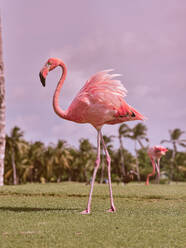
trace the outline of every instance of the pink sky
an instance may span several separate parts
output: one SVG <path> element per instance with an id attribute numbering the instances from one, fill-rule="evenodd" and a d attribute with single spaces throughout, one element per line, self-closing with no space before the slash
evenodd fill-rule
<path id="1" fill-rule="evenodd" d="M 25 133 L 25 138 L 32 141 L 39 140 L 47 142 L 55 142 L 59 139 L 67 140 L 70 145 L 77 145 L 80 137 L 89 138 L 92 143 L 96 145 L 96 131 L 89 125 L 81 125 L 63 120 L 56 116 L 52 108 L 52 96 L 60 74 L 60 70 L 52 71 L 47 78 L 47 87 L 43 88 L 40 83 L 38 75 L 39 71 L 47 59 L 52 56 L 59 57 L 66 63 L 68 70 L 67 78 L 61 96 L 60 105 L 66 109 L 80 88 L 92 74 L 100 70 L 114 68 L 116 73 L 122 73 L 121 80 L 128 91 L 127 102 L 148 118 L 145 124 L 148 128 L 148 135 L 152 145 L 159 144 L 161 140 L 169 137 L 168 130 L 178 128 L 185 130 L 186 118 L 186 34 L 185 30 L 186 16 L 186 0 L 166 0 L 119 0 L 115 1 L 101 0 L 80 0 L 76 1 L 50 0 L 42 0 L 32 1 L 18 0 L 14 1 L 2 0 L 1 10 L 3 29 L 3 41 L 6 83 L 7 121 L 7 132 L 17 124 Z M 102 132 L 107 135 L 117 135 L 119 125 L 105 126 Z M 132 143 L 126 139 L 126 148 L 131 149 Z M 128 122 L 128 126 L 132 127 L 139 122 Z"/>

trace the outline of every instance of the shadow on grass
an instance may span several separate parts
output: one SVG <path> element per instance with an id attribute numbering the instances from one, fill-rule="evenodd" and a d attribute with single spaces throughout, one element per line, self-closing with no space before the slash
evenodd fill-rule
<path id="1" fill-rule="evenodd" d="M 78 208 L 40 208 L 24 207 L 15 207 L 3 206 L 5 207 L 0 207 L 0 211 L 5 211 L 20 212 L 33 212 L 48 211 L 78 211 L 76 210 L 80 211 L 82 209 Z"/>
<path id="2" fill-rule="evenodd" d="M 88 194 L 64 194 L 60 193 L 62 194 L 54 193 L 31 193 L 9 192 L 0 192 L 0 196 L 10 196 L 10 195 L 14 196 L 18 196 L 23 197 L 23 196 L 28 197 L 42 197 L 40 196 L 49 197 L 63 197 L 61 198 L 70 197 L 79 197 L 84 198 L 82 197 L 87 197 L 90 195 Z"/>
<path id="3" fill-rule="evenodd" d="M 154 194 L 145 195 L 131 194 L 132 195 L 124 194 L 116 194 L 115 193 L 114 198 L 122 199 L 135 200 L 143 200 L 141 201 L 148 200 L 146 201 L 151 200 L 181 200 L 186 201 L 186 196 L 178 196 Z M 0 197 L 8 196 L 27 197 L 50 197 L 69 198 L 88 198 L 89 196 L 89 194 L 67 194 L 49 193 L 24 193 L 10 192 L 6 192 L 4 193 L 0 192 Z M 103 194 L 97 195 L 99 194 L 94 194 L 93 197 L 96 198 L 102 199 L 104 200 L 109 198 L 110 197 L 109 194 Z"/>

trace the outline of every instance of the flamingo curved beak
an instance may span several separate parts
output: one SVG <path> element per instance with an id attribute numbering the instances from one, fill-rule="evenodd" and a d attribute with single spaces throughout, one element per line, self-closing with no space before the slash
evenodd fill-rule
<path id="1" fill-rule="evenodd" d="M 40 80 L 43 86 L 44 88 L 46 84 L 45 85 L 46 77 L 47 75 L 49 70 L 48 69 L 47 67 L 43 67 L 43 68 L 40 72 L 39 74 Z"/>

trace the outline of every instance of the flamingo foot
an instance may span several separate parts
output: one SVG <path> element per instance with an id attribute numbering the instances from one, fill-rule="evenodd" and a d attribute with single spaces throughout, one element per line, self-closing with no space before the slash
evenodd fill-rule
<path id="1" fill-rule="evenodd" d="M 85 215 L 86 214 L 90 214 L 90 210 L 86 209 L 84 211 L 80 212 L 81 214 Z"/>
<path id="2" fill-rule="evenodd" d="M 112 207 L 108 210 L 107 211 L 107 212 L 111 212 L 112 213 L 116 212 L 116 210 L 115 206 L 110 206 Z"/>

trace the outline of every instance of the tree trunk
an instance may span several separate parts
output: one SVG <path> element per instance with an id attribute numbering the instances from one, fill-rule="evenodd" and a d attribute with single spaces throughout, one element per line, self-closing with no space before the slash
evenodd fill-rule
<path id="1" fill-rule="evenodd" d="M 12 152 L 11 155 L 12 164 L 13 174 L 13 184 L 16 185 L 17 185 L 17 177 L 16 168 L 15 159 L 14 152 Z"/>
<path id="2" fill-rule="evenodd" d="M 136 144 L 136 139 L 135 141 L 135 147 L 136 161 L 136 167 L 137 177 L 138 181 L 141 181 L 139 168 L 139 164 L 137 151 Z"/>
<path id="3" fill-rule="evenodd" d="M 173 179 L 174 168 L 175 158 L 177 150 L 177 148 L 175 142 L 173 142 L 173 150 L 171 159 L 170 168 L 170 181 L 174 180 Z"/>
<path id="4" fill-rule="evenodd" d="M 4 67 L 2 53 L 2 33 L 1 22 L 1 18 L 0 21 L 0 186 L 3 186 L 4 184 L 4 165 L 5 147 L 5 88 L 4 71 Z"/>
<path id="5" fill-rule="evenodd" d="M 87 169 L 86 166 L 83 170 L 84 181 L 87 183 L 88 182 L 87 175 Z"/>
<path id="6" fill-rule="evenodd" d="M 144 146 L 140 139 L 137 139 L 138 142 L 141 148 L 144 148 Z"/>
<path id="7" fill-rule="evenodd" d="M 160 182 L 160 176 L 157 174 L 156 173 L 155 182 L 157 184 L 161 183 Z"/>
<path id="8" fill-rule="evenodd" d="M 121 161 L 121 166 L 122 178 L 123 184 L 124 182 L 124 178 L 126 177 L 125 162 L 123 151 L 124 149 L 123 145 L 122 138 L 123 137 L 119 136 L 120 147 Z"/>

